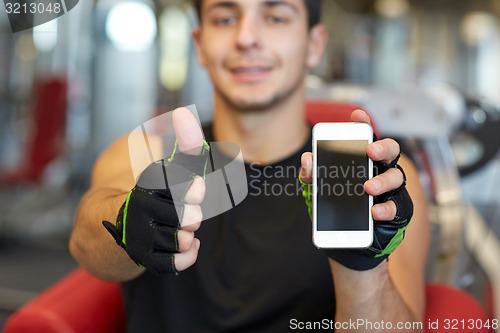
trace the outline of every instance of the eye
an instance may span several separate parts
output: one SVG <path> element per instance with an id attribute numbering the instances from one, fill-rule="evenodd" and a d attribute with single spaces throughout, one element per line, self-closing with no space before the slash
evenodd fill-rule
<path id="1" fill-rule="evenodd" d="M 285 24 L 289 21 L 286 18 L 278 16 L 273 16 L 271 15 L 266 17 L 266 21 L 273 24 Z"/>
<path id="2" fill-rule="evenodd" d="M 221 26 L 232 25 L 236 22 L 236 18 L 233 16 L 227 16 L 229 17 L 224 17 L 218 18 L 215 20 L 215 24 L 218 26 Z"/>

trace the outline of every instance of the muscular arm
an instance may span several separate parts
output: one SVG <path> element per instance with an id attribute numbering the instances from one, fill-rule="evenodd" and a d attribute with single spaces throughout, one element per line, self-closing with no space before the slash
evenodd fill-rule
<path id="1" fill-rule="evenodd" d="M 165 200 L 159 200 L 162 195 L 166 198 L 170 195 L 168 191 L 157 190 L 155 194 L 136 186 L 132 166 L 136 171 L 158 166 L 152 162 L 164 159 L 163 141 L 161 136 L 148 135 L 148 155 L 141 154 L 137 147 L 143 147 L 145 137 L 141 134 L 124 136 L 111 145 L 97 160 L 92 173 L 90 189 L 81 200 L 76 216 L 74 229 L 70 239 L 70 252 L 83 268 L 101 279 L 111 281 L 128 281 L 138 276 L 145 271 L 133 262 L 139 262 L 153 274 L 167 274 L 185 270 L 194 264 L 197 258 L 200 241 L 196 238 L 194 233 L 200 226 L 202 219 L 201 203 L 205 194 L 205 181 L 200 175 L 193 176 L 192 182 L 183 199 L 184 208 L 181 221 L 170 213 L 174 207 Z M 179 153 L 201 154 L 203 145 L 203 133 L 196 119 L 187 108 L 179 108 L 172 112 L 172 122 L 176 135 Z M 127 197 L 130 192 L 129 210 L 124 211 L 124 218 L 127 211 L 127 229 L 124 221 L 118 225 L 114 225 L 120 208 Z M 139 152 L 133 156 L 133 162 L 129 156 L 129 143 Z M 123 244 L 121 237 L 131 233 L 135 236 L 128 239 L 127 245 Z M 163 225 L 154 227 L 149 223 L 154 220 Z M 172 163 L 183 169 L 182 161 Z M 141 190 L 139 195 L 137 191 L 131 193 L 132 188 Z M 110 222 L 104 227 L 103 220 Z M 126 247 L 126 253 L 121 246 Z M 131 206 L 135 207 L 132 212 Z"/>
<path id="2" fill-rule="evenodd" d="M 76 215 L 74 228 L 70 240 L 69 247 L 72 255 L 82 267 L 97 277 L 109 281 L 126 281 L 134 278 L 141 274 L 144 270 L 137 266 L 129 257 L 123 249 L 119 247 L 111 236 L 102 225 L 102 221 L 106 220 L 114 223 L 119 210 L 131 188 L 135 185 L 130 165 L 128 152 L 127 137 L 122 137 L 107 149 L 98 159 L 92 172 L 90 188 L 81 199 Z"/>
<path id="3" fill-rule="evenodd" d="M 412 163 L 406 158 L 402 158 L 399 164 L 403 167 L 408 179 L 407 188 L 414 204 L 414 215 L 405 235 L 405 239 L 389 258 L 389 262 L 384 262 L 372 270 L 366 271 L 355 271 L 348 269 L 332 260 L 329 260 L 334 278 L 336 302 L 337 306 L 336 321 L 341 322 L 355 321 L 359 319 L 364 319 L 373 323 L 392 322 L 394 329 L 398 322 L 410 322 L 423 321 L 425 298 L 424 272 L 429 240 L 429 225 L 426 202 L 423 190 L 418 180 L 418 174 Z M 419 330 L 399 330 L 397 331 L 413 332 Z M 368 332 L 376 332 L 372 327 Z M 360 326 L 357 332 L 363 332 Z"/>

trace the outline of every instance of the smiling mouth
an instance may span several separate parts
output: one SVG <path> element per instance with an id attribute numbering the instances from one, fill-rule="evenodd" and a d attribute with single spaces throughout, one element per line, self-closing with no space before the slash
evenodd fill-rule
<path id="1" fill-rule="evenodd" d="M 270 71 L 270 67 L 240 67 L 236 68 L 232 68 L 231 71 L 232 73 L 239 74 L 258 74 Z"/>
<path id="2" fill-rule="evenodd" d="M 273 67 L 263 66 L 243 66 L 239 67 L 233 67 L 229 69 L 234 79 L 238 82 L 246 84 L 253 84 L 258 83 L 266 79 L 271 71 Z"/>

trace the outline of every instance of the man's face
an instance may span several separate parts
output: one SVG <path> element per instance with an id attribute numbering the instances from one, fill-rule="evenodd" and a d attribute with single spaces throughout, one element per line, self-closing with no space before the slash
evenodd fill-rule
<path id="1" fill-rule="evenodd" d="M 217 94 L 230 105 L 241 110 L 260 110 L 270 108 L 288 97 L 301 87 L 306 68 L 316 65 L 318 56 L 310 58 L 310 39 L 307 18 L 307 10 L 303 0 L 204 0 L 201 13 L 202 19 L 201 29 L 193 33 L 198 47 L 200 63 L 207 68 L 211 77 Z"/>

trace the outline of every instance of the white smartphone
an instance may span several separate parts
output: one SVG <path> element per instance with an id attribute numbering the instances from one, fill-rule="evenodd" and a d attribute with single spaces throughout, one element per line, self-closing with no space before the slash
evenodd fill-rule
<path id="1" fill-rule="evenodd" d="M 371 212 L 373 198 L 364 192 L 364 182 L 373 177 L 373 162 L 367 157 L 366 150 L 367 146 L 373 142 L 373 129 L 369 124 L 349 122 L 351 123 L 318 123 L 313 128 L 313 210 L 313 243 L 319 248 L 362 248 L 370 246 L 373 241 L 373 222 Z"/>

